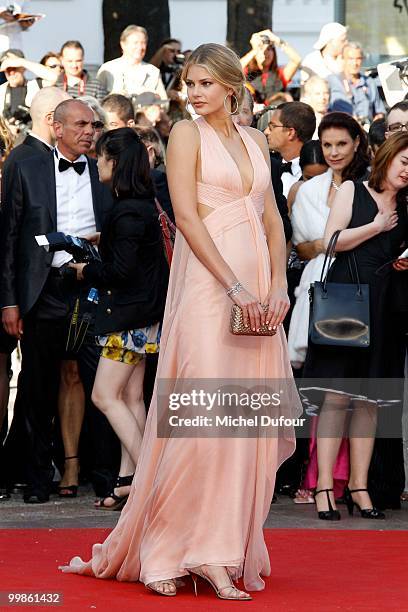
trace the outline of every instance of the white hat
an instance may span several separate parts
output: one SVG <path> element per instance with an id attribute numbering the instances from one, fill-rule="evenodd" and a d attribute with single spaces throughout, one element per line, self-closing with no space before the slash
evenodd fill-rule
<path id="1" fill-rule="evenodd" d="M 324 25 L 321 29 L 320 33 L 319 38 L 312 48 L 316 49 L 321 50 L 333 39 L 337 38 L 346 33 L 347 33 L 347 27 L 339 23 L 335 22 L 331 22 Z"/>

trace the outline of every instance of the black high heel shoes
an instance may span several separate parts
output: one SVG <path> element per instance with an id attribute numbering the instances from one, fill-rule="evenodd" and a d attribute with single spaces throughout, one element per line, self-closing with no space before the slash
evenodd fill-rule
<path id="1" fill-rule="evenodd" d="M 367 489 L 357 489 L 351 490 L 347 487 L 345 490 L 345 500 L 348 510 L 350 516 L 353 516 L 354 505 L 360 513 L 362 518 L 373 519 L 385 519 L 385 514 L 376 508 L 363 509 L 354 501 L 352 497 L 352 493 L 363 492 L 368 492 Z"/>
<path id="2" fill-rule="evenodd" d="M 117 511 L 122 510 L 126 503 L 129 496 L 128 494 L 121 496 L 116 495 L 114 491 L 115 488 L 119 488 L 127 486 L 131 486 L 133 480 L 134 474 L 131 475 L 122 477 L 123 476 L 118 476 L 113 490 L 105 497 L 100 500 L 95 506 L 96 508 L 104 510 L 113 511 Z M 110 504 L 106 504 L 105 501 L 110 498 L 114 499 L 114 503 Z M 166 595 L 169 593 L 161 593 Z"/>
<path id="3" fill-rule="evenodd" d="M 329 496 L 329 492 L 333 491 L 333 489 L 320 489 L 322 490 L 317 490 L 314 494 L 315 499 L 319 493 L 326 492 L 327 500 L 329 509 L 325 511 L 318 511 L 318 515 L 319 519 L 323 520 L 327 520 L 334 521 L 340 520 L 341 516 L 338 510 L 333 509 L 333 507 Z"/>
<path id="4" fill-rule="evenodd" d="M 58 486 L 58 493 L 59 497 L 64 498 L 75 498 L 77 497 L 78 485 L 73 485 L 61 486 L 62 485 Z M 64 458 L 65 462 L 69 460 L 75 459 L 75 460 L 79 459 L 78 455 L 74 456 L 69 456 Z"/>

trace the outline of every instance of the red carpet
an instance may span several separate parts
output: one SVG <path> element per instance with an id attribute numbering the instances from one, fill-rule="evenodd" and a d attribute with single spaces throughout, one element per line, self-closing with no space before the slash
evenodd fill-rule
<path id="1" fill-rule="evenodd" d="M 140 584 L 120 583 L 73 575 L 62 574 L 57 568 L 76 554 L 88 559 L 92 543 L 102 541 L 108 530 L 100 529 L 64 529 L 48 530 L 0 530 L 0 591 L 31 591 L 62 592 L 64 600 L 62 606 L 25 606 L 19 609 L 43 610 L 60 609 L 70 611 L 95 609 L 99 611 L 128 611 L 231 610 L 241 609 L 298 612 L 366 611 L 373 612 L 388 610 L 408 611 L 408 531 L 396 531 L 275 530 L 266 530 L 266 541 L 271 552 L 272 576 L 266 579 L 266 590 L 252 594 L 255 600 L 246 603 L 224 602 L 217 599 L 209 587 L 200 581 L 198 598 L 194 597 L 190 582 L 172 599 L 150 593 Z"/>

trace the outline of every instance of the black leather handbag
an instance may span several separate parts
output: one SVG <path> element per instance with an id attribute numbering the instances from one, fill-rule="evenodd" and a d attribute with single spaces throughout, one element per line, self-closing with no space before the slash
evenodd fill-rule
<path id="1" fill-rule="evenodd" d="M 329 282 L 331 263 L 340 231 L 336 231 L 331 238 L 326 253 L 321 275 L 320 282 L 312 283 L 309 290 L 310 302 L 309 338 L 312 343 L 323 345 L 356 347 L 365 348 L 370 346 L 370 319 L 369 296 L 369 285 L 360 283 L 356 258 L 354 252 L 348 254 L 348 265 L 352 283 L 339 283 Z"/>

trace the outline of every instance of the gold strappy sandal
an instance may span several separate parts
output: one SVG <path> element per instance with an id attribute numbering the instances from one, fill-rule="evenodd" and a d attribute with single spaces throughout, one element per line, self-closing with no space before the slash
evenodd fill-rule
<path id="1" fill-rule="evenodd" d="M 161 580 L 150 583 L 146 585 L 146 589 L 147 588 L 152 591 L 161 595 L 168 596 L 175 596 L 177 593 L 177 589 L 175 581 L 173 579 L 170 579 L 166 580 Z M 155 587 L 154 585 L 159 585 L 158 584 L 165 586 L 166 584 L 174 586 L 175 591 L 165 592 Z"/>
<path id="2" fill-rule="evenodd" d="M 195 594 L 197 597 L 197 576 L 198 576 L 207 581 L 211 585 L 215 592 L 218 598 L 223 600 L 244 601 L 249 601 L 253 598 L 247 593 L 238 589 L 235 585 L 231 583 L 225 586 L 218 588 L 217 587 L 210 577 L 206 576 L 200 567 L 197 567 L 189 570 L 191 576 L 193 581 Z M 227 589 L 232 589 L 237 595 L 224 595 L 221 593 Z M 244 596 L 239 596 L 244 593 Z"/>

